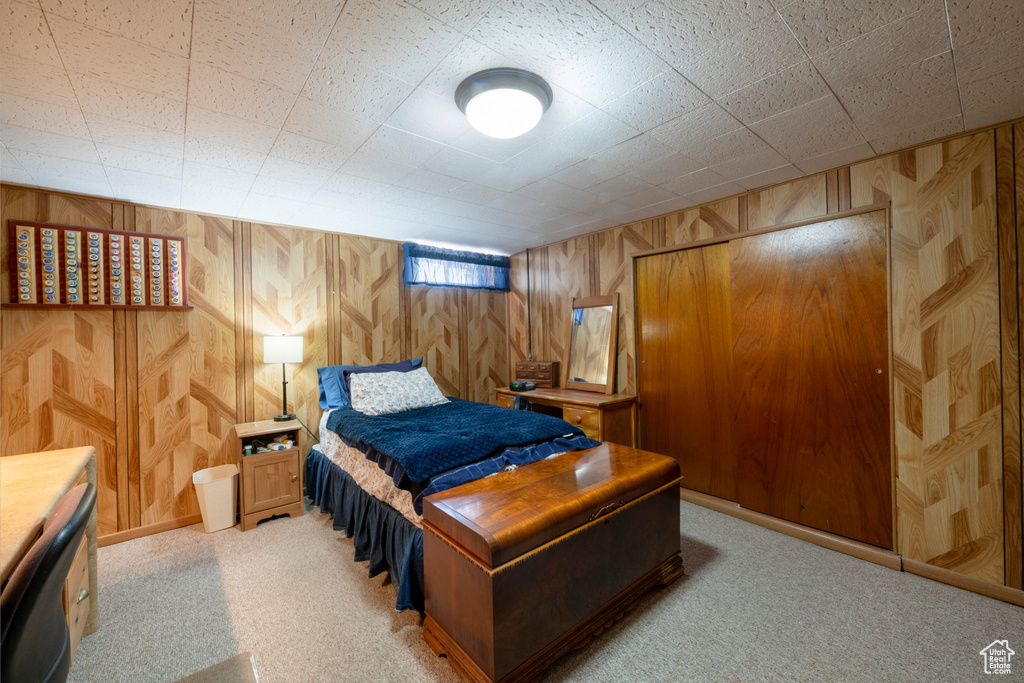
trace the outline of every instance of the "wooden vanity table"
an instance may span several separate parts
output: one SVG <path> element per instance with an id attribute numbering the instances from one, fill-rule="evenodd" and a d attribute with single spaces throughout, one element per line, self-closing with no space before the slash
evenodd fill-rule
<path id="1" fill-rule="evenodd" d="M 636 396 L 628 394 L 606 394 L 558 388 L 550 389 L 537 389 L 525 392 L 515 392 L 507 387 L 495 389 L 498 405 L 512 409 L 515 396 L 522 396 L 532 403 L 553 408 L 555 416 L 560 409 L 562 418 L 583 430 L 586 436 L 601 441 L 636 447 Z"/>

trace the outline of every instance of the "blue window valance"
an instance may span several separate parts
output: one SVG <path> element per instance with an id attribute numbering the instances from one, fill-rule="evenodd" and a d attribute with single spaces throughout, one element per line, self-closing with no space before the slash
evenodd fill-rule
<path id="1" fill-rule="evenodd" d="M 506 291 L 510 289 L 509 281 L 510 257 L 454 250 L 411 243 L 404 243 L 404 255 L 403 280 L 406 285 L 413 284 Z"/>

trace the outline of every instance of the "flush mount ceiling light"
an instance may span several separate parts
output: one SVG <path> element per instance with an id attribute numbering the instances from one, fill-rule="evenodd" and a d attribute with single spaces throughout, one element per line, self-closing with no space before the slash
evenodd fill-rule
<path id="1" fill-rule="evenodd" d="M 550 106 L 553 97 L 550 86 L 538 74 L 515 68 L 492 68 L 472 74 L 457 87 L 454 100 L 475 129 L 488 136 L 502 139 L 513 138 L 524 134 L 536 126 L 544 112 Z"/>

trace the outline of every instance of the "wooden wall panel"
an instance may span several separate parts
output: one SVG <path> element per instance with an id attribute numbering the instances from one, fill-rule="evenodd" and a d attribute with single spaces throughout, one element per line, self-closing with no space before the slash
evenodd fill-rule
<path id="1" fill-rule="evenodd" d="M 324 233 L 257 224 L 251 224 L 251 302 L 253 374 L 254 381 L 253 420 L 269 419 L 281 412 L 281 364 L 267 364 L 263 362 L 263 336 L 284 334 L 304 336 L 303 363 L 286 365 L 289 408 L 316 434 L 321 413 L 316 368 L 327 365 L 328 359 L 327 318 L 326 237 Z M 304 444 L 311 445 L 311 439 L 307 439 Z"/>
<path id="2" fill-rule="evenodd" d="M 190 474 L 197 470 L 236 461 L 234 425 L 238 420 L 236 362 L 234 229 L 230 220 L 183 212 L 140 207 L 136 209 L 136 229 L 143 232 L 179 235 L 187 238 L 189 300 L 194 311 L 169 315 L 148 311 L 139 313 L 137 322 L 140 407 L 144 437 L 140 445 L 140 460 L 142 524 L 151 524 L 199 513 Z"/>
<path id="3" fill-rule="evenodd" d="M 402 318 L 400 309 L 402 257 L 402 247 L 399 243 L 345 235 L 336 235 L 339 255 L 337 289 L 341 315 L 341 364 L 368 365 L 383 362 L 396 362 L 402 359 Z"/>
<path id="4" fill-rule="evenodd" d="M 660 245 L 666 247 L 684 245 L 695 241 L 740 232 L 740 215 L 738 199 L 734 197 L 664 216 L 664 235 Z"/>
<path id="5" fill-rule="evenodd" d="M 565 359 L 565 345 L 572 299 L 601 294 L 593 291 L 592 282 L 591 241 L 589 236 L 566 240 L 550 245 L 543 249 L 532 250 L 531 261 L 543 251 L 543 257 L 537 259 L 537 268 L 533 272 L 537 274 L 538 288 L 544 288 L 533 300 L 534 307 L 542 301 L 544 321 L 541 329 L 534 325 L 534 360 L 561 361 Z"/>
<path id="6" fill-rule="evenodd" d="M 501 292 L 482 290 L 463 290 L 465 305 L 464 323 L 461 336 L 465 338 L 467 351 L 464 364 L 468 393 L 463 397 L 469 400 L 487 403 L 496 403 L 494 388 L 507 386 L 510 378 L 506 344 L 507 296 Z"/>
<path id="7" fill-rule="evenodd" d="M 460 319 L 460 296 L 462 289 L 422 286 L 405 287 L 409 299 L 410 341 L 410 356 L 415 357 L 424 356 L 424 364 L 444 395 L 465 398 L 462 391 L 463 379 L 461 368 L 462 360 L 460 338 L 462 327 Z"/>
<path id="8" fill-rule="evenodd" d="M 507 308 L 508 364 L 507 375 L 510 379 L 515 376 L 515 362 L 528 360 L 530 343 L 529 335 L 527 295 L 528 280 L 527 275 L 527 261 L 526 252 L 521 252 L 510 257 L 511 264 L 510 271 L 510 291 L 507 295 Z"/>
<path id="9" fill-rule="evenodd" d="M 617 351 L 615 392 L 635 394 L 637 390 L 635 326 L 632 265 L 631 255 L 635 252 L 651 249 L 653 245 L 653 227 L 651 221 L 644 221 L 597 233 L 597 244 L 599 283 L 597 294 L 604 295 L 618 293 L 618 318 Z"/>
<path id="10" fill-rule="evenodd" d="M 892 200 L 891 275 L 897 469 L 897 552 L 907 557 L 997 583 L 1004 582 L 1003 544 L 1001 407 L 999 369 L 1000 346 L 994 148 L 992 132 L 963 137 L 857 164 L 850 169 L 852 201 L 855 208 Z"/>
<path id="11" fill-rule="evenodd" d="M 828 212 L 826 174 L 817 174 L 753 192 L 747 195 L 747 230 L 754 230 L 786 224 L 824 215 Z"/>
<path id="12" fill-rule="evenodd" d="M 99 535 L 118 531 L 117 440 L 115 420 L 114 324 L 112 311 L 46 311 L 2 309 L 0 317 L 0 456 L 89 445 L 97 450 L 97 528 Z M 9 218 L 112 229 L 112 202 L 3 186 L 2 191 L 0 277 L 6 298 L 9 289 L 7 223 Z"/>

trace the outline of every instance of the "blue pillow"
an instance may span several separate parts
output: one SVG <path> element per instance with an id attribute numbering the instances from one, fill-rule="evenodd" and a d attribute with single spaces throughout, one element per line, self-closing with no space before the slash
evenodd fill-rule
<path id="1" fill-rule="evenodd" d="M 350 401 L 348 373 L 380 372 L 395 371 L 407 372 L 421 367 L 423 362 L 423 356 L 414 360 L 406 360 L 399 363 L 388 363 L 369 366 L 347 365 L 323 367 L 317 369 L 319 389 L 319 405 L 323 410 L 350 407 Z"/>

